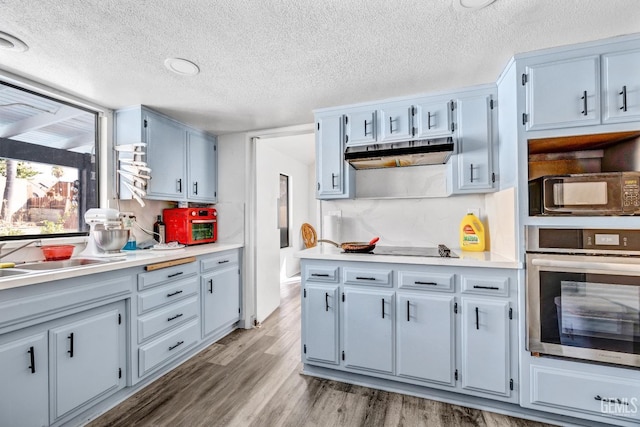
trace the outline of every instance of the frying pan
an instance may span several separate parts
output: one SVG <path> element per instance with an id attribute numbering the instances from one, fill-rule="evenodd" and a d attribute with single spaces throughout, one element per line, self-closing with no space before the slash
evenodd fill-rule
<path id="1" fill-rule="evenodd" d="M 350 253 L 366 253 L 370 252 L 374 249 L 379 238 L 375 237 L 369 242 L 351 242 L 337 243 L 331 240 L 323 239 L 318 240 L 318 242 L 324 242 L 332 244 L 341 249 L 345 252 Z"/>

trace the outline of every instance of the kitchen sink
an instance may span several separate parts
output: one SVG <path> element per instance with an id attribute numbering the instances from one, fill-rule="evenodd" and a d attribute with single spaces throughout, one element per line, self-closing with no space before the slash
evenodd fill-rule
<path id="1" fill-rule="evenodd" d="M 105 263 L 109 261 L 83 258 L 72 258 L 72 259 L 52 261 L 41 261 L 23 264 L 19 265 L 19 269 L 30 270 L 54 270 L 74 267 L 78 267 L 88 265 Z"/>
<path id="2" fill-rule="evenodd" d="M 17 270 L 10 268 L 4 268 L 0 269 L 0 278 L 5 277 L 10 277 L 30 273 L 27 271 L 23 271 Z"/>

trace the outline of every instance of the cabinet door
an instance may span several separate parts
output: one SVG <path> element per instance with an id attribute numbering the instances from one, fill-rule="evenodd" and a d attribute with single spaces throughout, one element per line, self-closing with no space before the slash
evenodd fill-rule
<path id="1" fill-rule="evenodd" d="M 201 278 L 202 298 L 203 336 L 210 334 L 225 326 L 229 326 L 238 320 L 240 316 L 240 274 L 238 265 L 233 265 L 202 276 Z"/>
<path id="2" fill-rule="evenodd" d="M 455 355 L 454 348 L 455 343 L 454 296 L 439 296 L 403 293 L 397 295 L 397 375 L 410 378 L 435 382 L 454 386 Z"/>
<path id="3" fill-rule="evenodd" d="M 479 192 L 492 190 L 494 181 L 493 158 L 493 137 L 492 120 L 493 122 L 491 103 L 492 98 L 489 94 L 457 100 L 458 133 L 457 137 L 458 153 L 452 160 L 455 172 L 452 182 L 454 194 L 459 193 Z"/>
<path id="4" fill-rule="evenodd" d="M 343 307 L 344 328 L 343 341 L 345 367 L 388 373 L 393 373 L 394 319 L 394 292 L 385 291 L 344 289 L 345 300 Z"/>
<path id="5" fill-rule="evenodd" d="M 331 116 L 317 118 L 316 129 L 316 174 L 317 178 L 316 197 L 319 199 L 328 199 L 349 198 L 353 196 L 353 180 L 354 172 L 352 168 L 344 162 L 343 127 L 343 115 Z"/>
<path id="6" fill-rule="evenodd" d="M 10 334 L 0 342 L 0 424 L 8 426 L 23 426 L 27 427 L 48 425 L 48 348 L 46 331 L 32 333 L 27 336 L 20 334 Z"/>
<path id="7" fill-rule="evenodd" d="M 509 397 L 510 392 L 509 383 L 510 379 L 509 320 L 508 315 L 509 305 L 507 301 L 462 297 L 462 387 L 465 389 L 496 394 Z"/>
<path id="8" fill-rule="evenodd" d="M 338 315 L 339 303 L 338 299 L 339 289 L 337 285 L 323 285 L 307 284 L 303 292 L 302 302 L 303 308 L 303 357 L 308 360 L 334 364 L 339 364 L 338 349 Z"/>
<path id="9" fill-rule="evenodd" d="M 376 142 L 376 110 L 368 110 L 364 111 L 356 112 L 345 114 L 345 134 L 346 146 L 365 145 Z"/>
<path id="10" fill-rule="evenodd" d="M 384 104 L 379 110 L 379 142 L 390 142 L 411 139 L 415 134 L 415 130 L 413 127 L 413 116 L 415 109 L 412 105 L 402 103 Z"/>
<path id="11" fill-rule="evenodd" d="M 526 130 L 537 130 L 600 124 L 600 88 L 599 59 L 598 55 L 542 64 L 527 67 L 526 99 L 527 105 L 527 115 Z"/>
<path id="12" fill-rule="evenodd" d="M 416 138 L 444 137 L 453 135 L 453 131 L 451 122 L 453 101 L 445 102 L 435 102 L 416 103 L 416 122 L 414 125 L 416 129 Z"/>
<path id="13" fill-rule="evenodd" d="M 187 136 L 188 140 L 187 151 L 188 149 L 188 168 L 187 197 L 189 200 L 213 203 L 217 202 L 217 145 L 215 139 L 204 134 L 190 131 Z"/>
<path id="14" fill-rule="evenodd" d="M 123 304 L 118 303 L 96 309 L 72 317 L 69 322 L 49 331 L 50 353 L 50 362 L 53 370 L 51 388 L 53 398 L 51 418 L 52 422 L 75 408 L 119 387 L 121 380 L 121 355 L 125 348 L 121 344 L 121 333 L 124 333 Z"/>
<path id="15" fill-rule="evenodd" d="M 184 128 L 175 122 L 150 112 L 145 112 L 145 118 L 148 164 L 152 171 L 146 198 L 152 199 L 171 200 L 185 200 L 187 183 L 185 178 L 186 156 L 186 133 Z"/>
<path id="16" fill-rule="evenodd" d="M 640 119 L 640 75 L 637 70 L 640 70 L 640 51 L 632 51 L 603 55 L 602 59 L 603 79 L 603 91 L 604 101 L 603 122 L 610 123 L 632 121 Z"/>

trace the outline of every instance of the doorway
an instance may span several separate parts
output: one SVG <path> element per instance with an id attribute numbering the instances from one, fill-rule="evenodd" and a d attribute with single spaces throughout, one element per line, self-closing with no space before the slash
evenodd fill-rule
<path id="1" fill-rule="evenodd" d="M 256 322 L 263 322 L 280 304 L 280 283 L 298 274 L 300 270 L 300 263 L 294 254 L 304 248 L 300 230 L 302 223 L 317 224 L 317 203 L 315 199 L 315 143 L 314 132 L 307 132 L 291 135 L 262 136 L 254 138 L 255 168 L 255 292 Z M 287 200 L 282 200 L 282 182 L 286 180 Z M 281 217 L 283 206 L 287 206 L 286 218 Z M 282 239 L 282 233 L 287 233 L 287 239 Z M 282 229 L 286 222 L 286 232 Z M 282 241 L 288 243 L 283 246 Z"/>

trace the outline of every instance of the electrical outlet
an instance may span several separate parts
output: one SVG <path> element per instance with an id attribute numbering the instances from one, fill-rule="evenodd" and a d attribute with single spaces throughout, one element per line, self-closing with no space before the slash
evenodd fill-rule
<path id="1" fill-rule="evenodd" d="M 467 211 L 467 213 L 473 213 L 476 217 L 480 218 L 480 208 L 468 208 Z"/>

